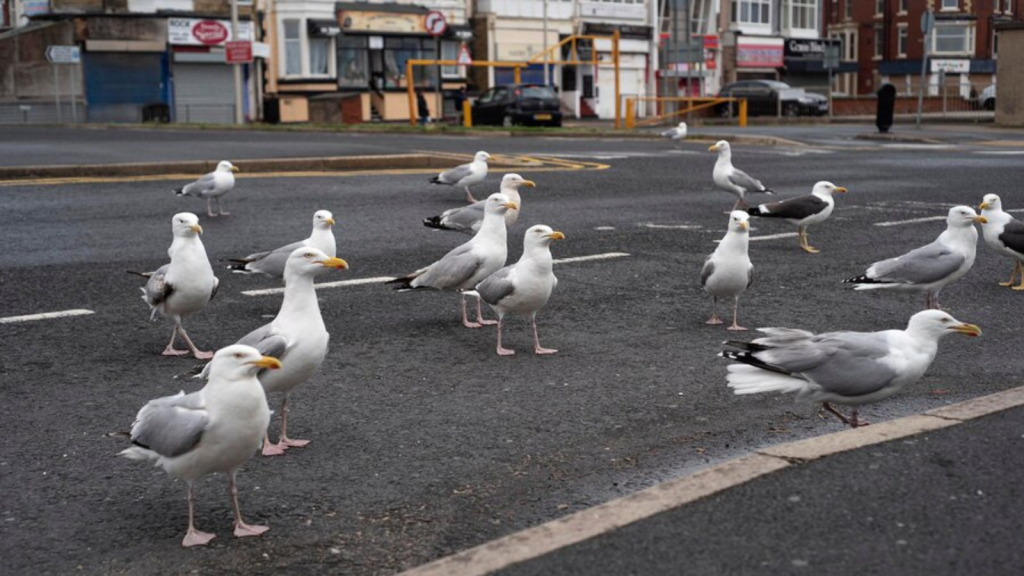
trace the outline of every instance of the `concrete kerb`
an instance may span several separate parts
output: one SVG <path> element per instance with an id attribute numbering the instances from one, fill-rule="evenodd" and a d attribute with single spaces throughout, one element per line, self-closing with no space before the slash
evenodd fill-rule
<path id="1" fill-rule="evenodd" d="M 770 447 L 739 458 L 727 461 L 684 477 L 662 483 L 636 493 L 504 537 L 405 571 L 400 576 L 480 576 L 548 554 L 664 512 L 702 499 L 761 477 L 802 463 L 848 451 L 957 425 L 967 421 L 1024 405 L 1024 386 L 895 420 Z"/>

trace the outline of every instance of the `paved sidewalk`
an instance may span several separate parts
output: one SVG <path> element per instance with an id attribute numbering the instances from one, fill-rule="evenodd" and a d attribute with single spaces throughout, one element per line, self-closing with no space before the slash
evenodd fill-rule
<path id="1" fill-rule="evenodd" d="M 1024 408 L 1017 408 L 947 428 L 867 447 L 791 467 L 706 498 L 499 572 L 505 576 L 521 575 L 784 574 L 1015 575 L 1024 573 L 1024 468 Z"/>

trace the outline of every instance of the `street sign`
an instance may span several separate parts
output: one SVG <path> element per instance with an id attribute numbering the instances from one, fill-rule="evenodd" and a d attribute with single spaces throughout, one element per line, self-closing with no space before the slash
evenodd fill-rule
<path id="1" fill-rule="evenodd" d="M 46 50 L 45 54 L 48 61 L 54 64 L 78 64 L 80 61 L 80 48 L 77 46 L 50 45 Z"/>
<path id="2" fill-rule="evenodd" d="M 225 61 L 228 64 L 239 64 L 252 62 L 253 58 L 253 51 L 252 42 L 248 41 L 229 41 L 224 43 Z"/>
<path id="3" fill-rule="evenodd" d="M 920 21 L 920 25 L 923 35 L 929 34 L 931 30 L 934 26 L 935 21 L 935 17 L 934 13 L 929 11 L 929 12 L 923 12 Z"/>
<path id="4" fill-rule="evenodd" d="M 464 42 L 460 47 L 457 58 L 457 64 L 461 66 L 470 66 L 473 62 L 467 45 Z"/>
<path id="5" fill-rule="evenodd" d="M 424 25 L 428 34 L 433 37 L 438 37 L 444 34 L 448 26 L 444 14 L 435 10 L 427 13 L 424 21 Z"/>
<path id="6" fill-rule="evenodd" d="M 823 66 L 826 68 L 838 68 L 840 60 L 840 47 L 837 43 L 836 45 L 830 45 L 825 47 L 823 62 Z"/>

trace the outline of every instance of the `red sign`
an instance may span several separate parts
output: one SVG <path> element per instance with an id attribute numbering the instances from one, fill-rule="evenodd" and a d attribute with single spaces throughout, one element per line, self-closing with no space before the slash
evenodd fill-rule
<path id="1" fill-rule="evenodd" d="M 223 25 L 218 22 L 210 20 L 203 20 L 195 24 L 192 29 L 192 35 L 203 44 L 208 45 L 217 45 L 225 41 L 229 36 L 229 30 Z"/>
<path id="2" fill-rule="evenodd" d="M 444 14 L 438 11 L 431 11 L 426 14 L 424 21 L 424 26 L 428 34 L 434 37 L 438 37 L 444 34 L 447 29 L 447 24 Z"/>
<path id="3" fill-rule="evenodd" d="M 461 66 L 470 66 L 473 62 L 468 48 L 466 44 L 462 43 L 458 52 L 457 59 L 457 64 Z"/>
<path id="4" fill-rule="evenodd" d="M 247 63 L 252 62 L 253 58 L 252 43 L 249 41 L 229 41 L 224 44 L 225 54 L 225 59 L 226 63 L 230 64 Z"/>
<path id="5" fill-rule="evenodd" d="M 737 67 L 756 68 L 773 68 L 783 66 L 784 51 L 782 38 L 758 38 L 739 38 L 737 43 L 736 62 Z"/>

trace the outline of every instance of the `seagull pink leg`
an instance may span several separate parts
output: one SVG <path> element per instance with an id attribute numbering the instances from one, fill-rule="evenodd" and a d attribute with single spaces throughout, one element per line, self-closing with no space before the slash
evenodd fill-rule
<path id="1" fill-rule="evenodd" d="M 534 352 L 538 355 L 545 355 L 554 354 L 559 351 L 555 349 L 547 349 L 540 346 L 537 328 L 536 318 L 536 314 L 535 312 L 531 314 L 531 322 L 533 334 L 534 346 Z"/>
<path id="2" fill-rule="evenodd" d="M 491 320 L 484 320 L 482 313 L 482 307 L 481 298 L 477 297 L 476 301 L 477 323 L 481 325 L 494 325 L 498 322 Z"/>
<path id="3" fill-rule="evenodd" d="M 214 213 L 212 209 L 212 198 L 208 198 L 207 200 L 208 216 L 212 218 L 217 217 L 217 214 Z"/>
<path id="4" fill-rule="evenodd" d="M 196 347 L 187 334 L 187 333 L 182 326 L 178 325 L 178 330 L 181 336 L 192 353 L 197 359 L 210 359 L 214 356 L 212 351 L 201 351 Z"/>
<path id="5" fill-rule="evenodd" d="M 838 417 L 843 423 L 851 426 L 852 427 L 857 427 L 847 417 L 834 408 L 831 404 L 827 402 L 822 403 L 824 409 Z"/>
<path id="6" fill-rule="evenodd" d="M 262 456 L 276 456 L 285 454 L 285 448 L 271 443 L 269 437 L 269 433 L 265 433 L 262 452 Z"/>
<path id="7" fill-rule="evenodd" d="M 468 186 L 465 186 L 464 189 L 466 191 L 468 203 L 472 204 L 476 202 L 476 200 L 473 196 Z"/>
<path id="8" fill-rule="evenodd" d="M 735 297 L 734 300 L 733 321 L 732 325 L 727 328 L 727 330 L 734 331 L 747 331 L 747 328 L 739 326 L 737 322 L 738 316 L 738 297 Z"/>
<path id="9" fill-rule="evenodd" d="M 168 344 L 162 353 L 165 356 L 180 356 L 187 355 L 188 351 L 175 349 L 174 344 L 178 334 L 179 324 L 176 322 L 172 330 L 171 338 Z"/>
<path id="10" fill-rule="evenodd" d="M 706 321 L 706 324 L 713 325 L 718 325 L 724 323 L 717 315 L 717 297 L 713 296 L 713 313 L 710 319 Z"/>
<path id="11" fill-rule="evenodd" d="M 222 209 L 221 204 L 219 196 L 216 200 L 217 205 L 218 213 L 221 216 L 229 216 L 230 214 Z"/>
<path id="12" fill-rule="evenodd" d="M 462 322 L 465 328 L 479 328 L 482 326 L 480 324 L 469 321 L 467 311 L 466 295 L 465 297 L 464 293 L 461 297 L 461 304 Z"/>
<path id="13" fill-rule="evenodd" d="M 207 533 L 196 530 L 194 526 L 194 487 L 189 481 L 187 498 L 188 506 L 188 527 L 186 535 L 182 543 L 183 547 L 188 547 L 200 545 L 206 545 L 211 539 L 215 538 L 215 534 Z"/>
<path id="14" fill-rule="evenodd" d="M 237 491 L 235 478 L 236 474 L 236 470 L 231 470 L 228 475 L 228 487 L 231 498 L 233 511 L 235 516 L 234 533 L 235 537 L 245 537 L 258 536 L 269 530 L 269 526 L 257 525 L 250 525 L 245 523 L 241 515 L 237 497 Z"/>
<path id="15" fill-rule="evenodd" d="M 303 447 L 309 444 L 311 440 L 293 439 L 287 438 L 287 418 L 289 410 L 287 406 L 288 404 L 288 396 L 285 395 L 282 405 L 282 422 L 281 435 L 277 444 L 278 447 L 286 448 L 293 447 Z"/>
<path id="16" fill-rule="evenodd" d="M 499 313 L 499 319 L 497 323 L 497 345 L 496 350 L 498 355 L 504 356 L 508 356 L 516 354 L 514 350 L 504 348 L 502 345 L 502 336 L 504 321 L 504 315 Z"/>

